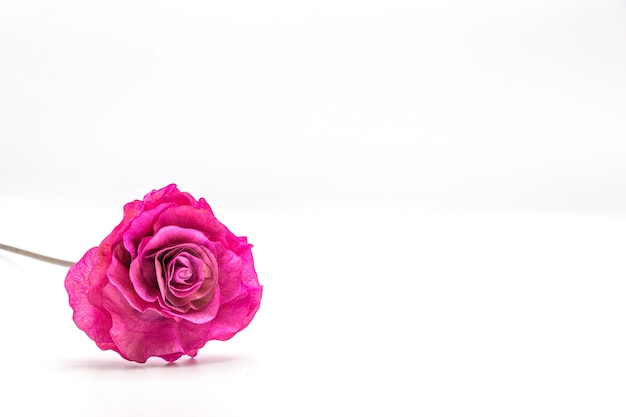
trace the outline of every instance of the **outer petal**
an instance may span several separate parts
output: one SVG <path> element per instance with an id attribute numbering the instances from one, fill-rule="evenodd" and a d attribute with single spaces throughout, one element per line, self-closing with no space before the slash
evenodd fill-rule
<path id="1" fill-rule="evenodd" d="M 218 279 L 218 283 L 221 294 L 221 303 L 223 304 L 229 302 L 239 295 L 241 291 L 243 264 L 242 259 L 231 251 L 222 248 L 219 252 L 218 261 L 218 268 L 219 272 Z"/>
<path id="2" fill-rule="evenodd" d="M 130 254 L 131 258 L 135 258 L 137 255 L 138 248 L 143 238 L 153 235 L 153 226 L 155 221 L 163 211 L 172 206 L 172 204 L 162 204 L 150 210 L 143 212 L 134 218 L 131 224 L 123 234 L 123 238 L 124 246 Z"/>
<path id="3" fill-rule="evenodd" d="M 254 263 L 253 256 L 251 250 L 252 245 L 248 245 L 248 249 L 240 253 L 240 257 L 242 258 L 242 285 L 249 287 L 260 287 L 257 274 L 254 268 Z"/>
<path id="4" fill-rule="evenodd" d="M 144 197 L 145 210 L 149 210 L 160 204 L 171 203 L 177 206 L 194 205 L 196 204 L 196 200 L 188 193 L 179 191 L 175 184 L 171 184 L 158 190 L 154 190 L 146 195 Z"/>
<path id="5" fill-rule="evenodd" d="M 103 290 L 103 298 L 105 307 L 111 312 L 112 321 L 111 336 L 120 353 L 129 360 L 144 363 L 149 357 L 157 356 L 169 361 L 174 361 L 184 354 L 194 353 L 197 344 L 206 338 L 208 325 L 196 325 L 186 322 L 181 322 L 165 317 L 154 311 L 150 310 L 139 312 L 133 309 L 115 287 L 111 285 L 106 285 Z"/>
<path id="6" fill-rule="evenodd" d="M 158 230 L 166 226 L 174 226 L 201 231 L 213 242 L 221 242 L 230 248 L 228 238 L 231 236 L 236 239 L 235 235 L 216 219 L 212 212 L 203 209 L 187 206 L 179 206 L 177 207 L 169 207 L 160 214 L 154 225 L 154 230 Z"/>
<path id="7" fill-rule="evenodd" d="M 247 289 L 237 298 L 221 306 L 217 315 L 210 324 L 209 333 L 209 340 L 215 339 L 218 340 L 227 340 L 233 337 L 237 333 L 248 326 L 254 316 L 259 309 L 262 292 L 262 286 Z"/>
<path id="8" fill-rule="evenodd" d="M 161 189 L 154 190 L 146 195 L 143 200 L 137 200 L 127 203 L 124 207 L 124 214 L 122 220 L 104 240 L 101 244 L 110 246 L 121 239 L 122 234 L 128 229 L 135 218 L 144 212 L 151 210 L 160 205 L 165 204 L 169 206 L 197 206 L 210 210 L 210 208 L 203 198 L 197 203 L 192 196 L 187 193 L 180 192 L 175 184 L 171 184 Z"/>
<path id="9" fill-rule="evenodd" d="M 143 211 L 144 204 L 140 201 L 134 201 L 128 203 L 124 206 L 123 215 L 123 219 L 103 241 L 100 246 L 103 247 L 111 247 L 121 240 L 123 233 L 127 230 L 130 225 L 132 221 L 137 215 Z"/>
<path id="10" fill-rule="evenodd" d="M 64 283 L 69 296 L 69 303 L 74 311 L 73 318 L 77 326 L 82 330 L 102 348 L 111 349 L 113 341 L 109 334 L 112 324 L 111 318 L 107 311 L 102 307 L 101 292 L 102 288 L 107 284 L 106 273 L 106 266 L 108 262 L 108 256 L 99 248 L 93 248 L 84 255 L 82 259 L 69 269 Z"/>
<path id="11" fill-rule="evenodd" d="M 252 254 L 250 249 L 240 254 L 242 261 L 241 284 L 241 290 L 238 296 L 234 299 L 222 305 L 218 313 L 211 323 L 209 334 L 209 339 L 225 340 L 229 339 L 241 330 L 248 326 L 259 308 L 263 289 L 259 284 L 257 275 L 254 267 Z"/>
<path id="12" fill-rule="evenodd" d="M 125 251 L 119 243 L 114 250 L 115 255 L 112 258 L 111 263 L 107 270 L 107 277 L 112 285 L 114 285 L 125 297 L 130 304 L 136 309 L 140 311 L 145 311 L 150 307 L 151 303 L 137 293 L 129 276 L 129 268 L 126 261 L 121 260 L 117 253 Z"/>

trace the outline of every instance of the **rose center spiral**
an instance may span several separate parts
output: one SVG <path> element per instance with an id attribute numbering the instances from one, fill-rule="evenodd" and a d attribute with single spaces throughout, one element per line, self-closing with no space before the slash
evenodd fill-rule
<path id="1" fill-rule="evenodd" d="M 173 314 L 189 314 L 190 310 L 201 312 L 212 300 L 217 281 L 217 273 L 215 257 L 209 249 L 193 242 L 185 242 L 165 245 L 149 255 L 145 260 L 152 263 L 157 288 L 160 294 L 158 301 L 163 308 Z M 150 271 L 148 265 L 145 271 Z"/>
<path id="2" fill-rule="evenodd" d="M 190 268 L 184 267 L 179 269 L 176 272 L 175 280 L 179 282 L 181 282 L 186 280 L 192 276 L 193 273 Z"/>
<path id="3" fill-rule="evenodd" d="M 170 262 L 168 270 L 171 280 L 172 284 L 183 284 L 187 283 L 194 276 L 193 266 L 188 254 L 181 253 L 174 257 Z"/>

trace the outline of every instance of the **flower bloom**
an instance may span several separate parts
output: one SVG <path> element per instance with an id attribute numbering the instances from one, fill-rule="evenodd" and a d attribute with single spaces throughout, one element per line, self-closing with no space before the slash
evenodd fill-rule
<path id="1" fill-rule="evenodd" d="M 145 196 L 143 201 L 134 201 L 125 205 L 123 220 L 103 241 L 99 246 L 91 249 L 69 270 L 65 282 L 75 323 L 103 350 L 113 349 L 126 359 L 142 363 L 154 356 L 172 362 L 184 355 L 194 356 L 210 340 L 227 340 L 248 325 L 259 308 L 262 292 L 254 267 L 250 244 L 245 237 L 237 237 L 216 219 L 210 207 L 204 199 L 196 201 L 189 193 L 181 192 L 172 184 L 162 189 L 153 191 Z"/>

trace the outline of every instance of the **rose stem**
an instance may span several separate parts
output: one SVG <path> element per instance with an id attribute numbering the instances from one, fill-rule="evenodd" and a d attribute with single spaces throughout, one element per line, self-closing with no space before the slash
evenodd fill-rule
<path id="1" fill-rule="evenodd" d="M 0 249 L 21 255 L 52 264 L 58 265 L 66 267 L 71 267 L 76 263 L 72 262 L 63 260 L 46 256 L 14 247 L 0 243 Z"/>

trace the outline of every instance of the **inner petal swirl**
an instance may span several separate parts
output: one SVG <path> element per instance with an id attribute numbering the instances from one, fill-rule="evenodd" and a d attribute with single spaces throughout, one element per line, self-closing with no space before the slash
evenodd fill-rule
<path id="1" fill-rule="evenodd" d="M 197 310 L 207 305 L 211 298 L 215 286 L 214 267 L 214 257 L 204 249 L 192 244 L 178 244 L 159 250 L 154 257 L 154 262 L 158 285 L 161 296 L 160 302 L 165 307 L 183 314 L 190 310 Z"/>

